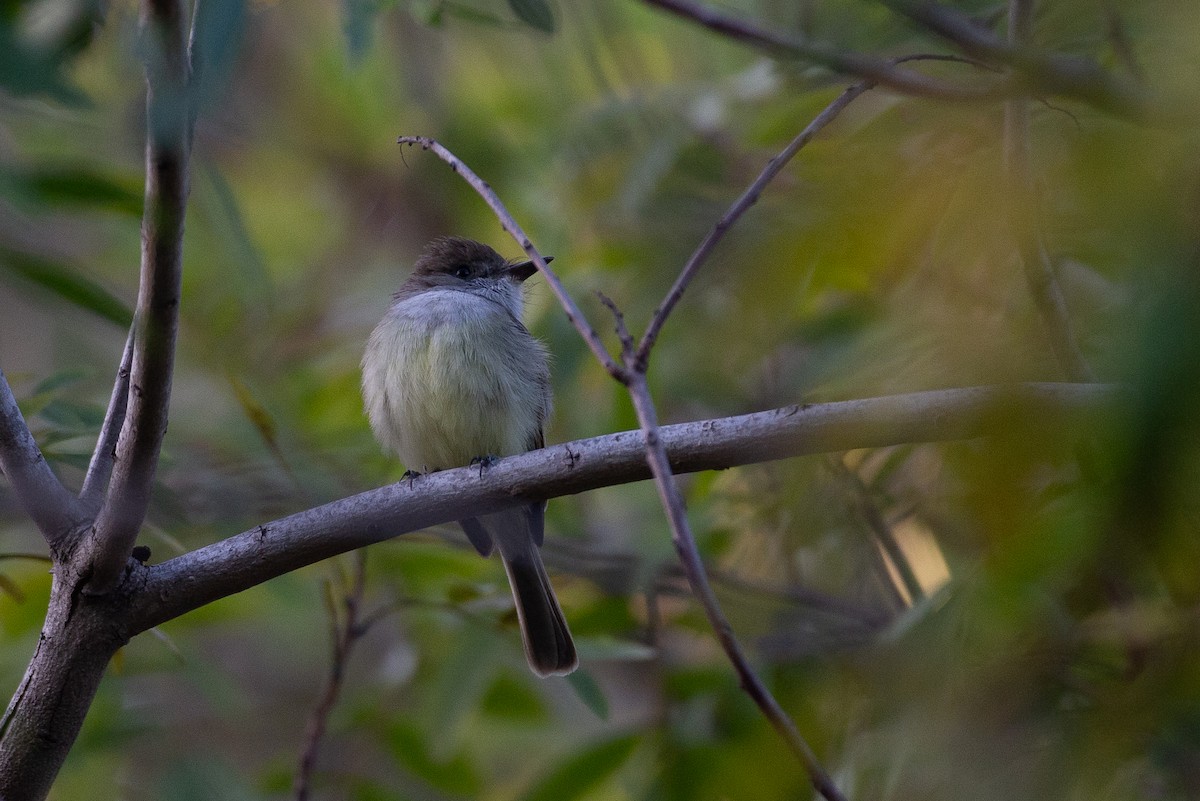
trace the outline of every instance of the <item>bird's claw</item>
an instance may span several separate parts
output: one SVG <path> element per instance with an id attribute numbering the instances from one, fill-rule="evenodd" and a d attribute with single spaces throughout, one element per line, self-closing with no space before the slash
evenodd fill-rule
<path id="1" fill-rule="evenodd" d="M 478 465 L 479 469 L 479 476 L 481 479 L 485 471 L 495 465 L 500 460 L 496 456 L 488 454 L 488 455 L 474 457 L 468 466 L 474 466 Z"/>

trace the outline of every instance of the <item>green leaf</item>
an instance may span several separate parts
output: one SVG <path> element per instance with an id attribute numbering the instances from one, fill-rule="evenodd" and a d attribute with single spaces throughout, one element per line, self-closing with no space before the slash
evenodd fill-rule
<path id="1" fill-rule="evenodd" d="M 554 16 L 549 4 L 544 0 L 508 0 L 508 4 L 514 13 L 519 19 L 535 29 L 548 33 L 554 33 L 556 26 Z"/>
<path id="2" fill-rule="evenodd" d="M 638 744 L 639 736 L 627 736 L 604 742 L 573 755 L 559 765 L 533 787 L 525 797 L 525 801 L 569 801 L 583 797 L 618 770 L 627 760 Z"/>
<path id="3" fill-rule="evenodd" d="M 369 51 L 380 6 L 376 0 L 342 0 L 342 28 L 351 65 L 358 66 Z"/>
<path id="4" fill-rule="evenodd" d="M 209 0 L 199 5 L 196 16 L 194 42 L 192 48 L 195 71 L 191 89 L 200 105 L 206 107 L 213 105 L 220 97 L 233 71 L 246 23 L 246 0 Z"/>
<path id="5" fill-rule="evenodd" d="M 493 717 L 512 722 L 537 723 L 546 721 L 548 717 L 542 698 L 530 688 L 528 682 L 521 682 L 508 675 L 500 675 L 481 699 L 480 707 L 483 712 Z"/>
<path id="6" fill-rule="evenodd" d="M 6 271 L 40 287 L 75 305 L 85 309 L 124 328 L 128 327 L 132 320 L 132 311 L 126 304 L 96 282 L 74 271 L 71 267 L 39 257 L 0 248 L 0 273 Z"/>
<path id="7" fill-rule="evenodd" d="M 601 720 L 607 720 L 609 715 L 609 706 L 607 698 L 592 675 L 587 670 L 579 669 L 565 677 L 568 683 L 583 703 Z"/>
<path id="8" fill-rule="evenodd" d="M 15 171 L 2 181 L 15 200 L 55 207 L 79 207 L 87 209 L 101 208 L 136 217 L 142 214 L 143 198 L 138 181 L 121 176 L 107 175 L 88 167 L 57 165 L 22 171 Z"/>

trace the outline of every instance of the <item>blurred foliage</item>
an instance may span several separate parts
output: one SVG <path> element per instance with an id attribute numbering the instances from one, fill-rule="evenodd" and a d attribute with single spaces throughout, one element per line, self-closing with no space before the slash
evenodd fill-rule
<path id="1" fill-rule="evenodd" d="M 1031 140 L 1043 231 L 1085 358 L 1102 380 L 1126 384 L 1128 405 L 1092 430 L 1049 432 L 1012 418 L 1010 438 L 797 459 L 684 479 L 692 519 L 730 617 L 773 690 L 852 799 L 1200 798 L 1200 250 L 1200 168 L 1195 130 L 1200 13 L 1191 3 L 1048 0 L 1038 4 L 1037 43 L 1140 77 L 1183 117 L 1175 126 L 1136 126 L 1063 99 L 1033 103 Z M 401 133 L 438 137 L 491 183 L 544 250 L 599 329 L 611 329 L 593 290 L 615 298 L 635 328 L 647 318 L 700 238 L 771 157 L 848 83 L 804 64 L 775 60 L 627 0 L 346 0 L 318 5 L 213 0 L 198 15 L 199 111 L 185 247 L 183 316 L 170 429 L 144 541 L 156 562 L 286 513 L 399 478 L 402 468 L 377 450 L 361 412 L 357 382 L 361 346 L 414 257 L 432 236 L 457 232 L 517 253 L 481 202 L 435 158 L 393 145 Z M 812 794 L 798 765 L 741 691 L 681 580 L 653 489 L 634 484 L 552 502 L 546 555 L 585 662 L 572 680 L 536 681 L 526 672 L 501 568 L 476 556 L 452 527 L 371 548 L 365 608 L 387 613 L 355 648 L 314 781 L 316 797 L 362 799 L 794 799 Z M 719 248 L 667 326 L 652 361 L 652 384 L 666 422 L 720 416 L 791 403 L 1060 376 L 1004 219 L 1002 106 L 913 100 L 875 91 L 861 98 L 791 163 Z M 134 3 L 87 0 L 0 1 L 0 359 L 47 458 L 70 486 L 79 486 L 124 342 L 138 277 L 144 102 Z M 335 568 L 326 563 L 210 605 L 129 644 L 115 662 L 52 796 L 55 800 L 288 798 L 306 721 L 329 666 L 322 584 Z M 624 393 L 595 365 L 542 285 L 533 286 L 528 317 L 555 353 L 553 443 L 634 426 Z M 49 583 L 40 540 L 7 491 L 0 491 L 0 685 L 14 688 L 37 637 Z M 892 55 L 947 47 L 873 3 L 746 0 L 737 12 L 848 49 Z M 863 510 L 878 512 L 922 581 L 922 599 L 900 588 Z M 995 2 L 953 3 L 1002 29 Z M 918 67 L 946 77 L 972 78 L 963 64 Z"/>

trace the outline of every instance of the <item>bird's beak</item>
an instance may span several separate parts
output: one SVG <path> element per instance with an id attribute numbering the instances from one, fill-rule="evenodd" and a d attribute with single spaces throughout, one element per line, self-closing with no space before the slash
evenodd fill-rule
<path id="1" fill-rule="evenodd" d="M 507 270 L 508 274 L 522 282 L 532 276 L 538 270 L 532 260 L 527 260 L 522 262 L 511 265 Z M 544 260 L 548 263 L 554 260 L 554 256 L 545 256 Z"/>

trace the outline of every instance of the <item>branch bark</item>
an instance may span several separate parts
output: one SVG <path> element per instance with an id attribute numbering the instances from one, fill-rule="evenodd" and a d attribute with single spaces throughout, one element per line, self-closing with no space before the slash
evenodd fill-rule
<path id="1" fill-rule="evenodd" d="M 140 632 L 214 601 L 325 558 L 444 522 L 489 513 L 511 506 L 651 478 L 641 431 L 628 431 L 551 446 L 502 459 L 485 472 L 469 467 L 443 471 L 385 486 L 275 520 L 154 566 L 135 567 L 128 581 L 141 587 L 130 611 L 130 631 Z M 1034 430 L 1055 431 L 1099 411 L 1114 399 L 1115 389 L 1108 385 L 1022 384 L 1007 386 L 960 388 L 775 409 L 751 414 L 664 426 L 659 431 L 673 473 L 683 473 L 726 468 L 802 455 L 911 443 L 1029 434 L 1012 420 L 1026 421 Z"/>
<path id="2" fill-rule="evenodd" d="M 52 551 L 57 551 L 83 521 L 83 515 L 71 493 L 65 489 L 46 462 L 25 421 L 5 376 L 0 369 L 0 466 L 21 506 L 38 527 Z"/>

